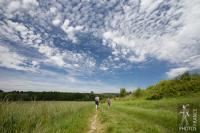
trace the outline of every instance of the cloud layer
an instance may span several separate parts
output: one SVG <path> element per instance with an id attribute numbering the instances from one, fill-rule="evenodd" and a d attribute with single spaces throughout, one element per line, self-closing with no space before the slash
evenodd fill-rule
<path id="1" fill-rule="evenodd" d="M 185 71 L 193 71 L 199 70 L 200 66 L 200 10 L 200 0 L 194 0 L 190 2 L 186 0 L 181 1 L 177 0 L 123 0 L 55 0 L 50 1 L 46 0 L 5 0 L 0 2 L 0 67 L 35 73 L 42 73 L 45 71 L 59 72 L 61 71 L 70 75 L 82 76 L 89 75 L 97 75 L 102 72 L 126 71 L 143 63 L 153 60 L 167 63 L 170 67 L 165 73 L 170 79 Z"/>

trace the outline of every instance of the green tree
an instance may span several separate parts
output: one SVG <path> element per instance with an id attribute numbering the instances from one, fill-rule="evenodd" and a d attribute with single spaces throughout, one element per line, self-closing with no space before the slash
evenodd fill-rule
<path id="1" fill-rule="evenodd" d="M 134 91 L 133 95 L 136 97 L 140 97 L 144 94 L 143 93 L 141 88 L 138 88 Z"/>
<path id="2" fill-rule="evenodd" d="M 126 89 L 124 88 L 120 88 L 120 96 L 122 97 L 126 96 Z"/>

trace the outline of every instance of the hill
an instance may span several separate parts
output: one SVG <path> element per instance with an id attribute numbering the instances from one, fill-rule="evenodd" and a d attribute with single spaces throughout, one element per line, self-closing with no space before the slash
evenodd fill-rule
<path id="1" fill-rule="evenodd" d="M 132 93 L 132 96 L 136 98 L 141 97 L 145 97 L 145 98 L 150 100 L 155 99 L 160 99 L 164 97 L 173 97 L 187 95 L 193 93 L 195 93 L 200 92 L 200 75 L 198 74 L 194 74 L 184 73 L 184 74 L 179 76 L 174 79 L 168 80 L 162 80 L 156 84 L 148 87 L 145 89 L 141 89 L 139 88 Z"/>

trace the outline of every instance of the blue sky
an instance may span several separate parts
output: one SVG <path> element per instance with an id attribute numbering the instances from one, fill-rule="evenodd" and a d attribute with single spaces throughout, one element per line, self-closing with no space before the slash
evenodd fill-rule
<path id="1" fill-rule="evenodd" d="M 15 90 L 30 91 L 46 91 L 95 92 L 119 92 L 119 88 L 124 87 L 130 90 L 140 87 L 144 88 L 161 80 L 173 78 L 187 71 L 194 72 L 199 72 L 200 68 L 200 0 L 194 0 L 191 2 L 184 0 L 88 0 L 10 0 L 0 0 L 0 89 L 7 91 Z"/>

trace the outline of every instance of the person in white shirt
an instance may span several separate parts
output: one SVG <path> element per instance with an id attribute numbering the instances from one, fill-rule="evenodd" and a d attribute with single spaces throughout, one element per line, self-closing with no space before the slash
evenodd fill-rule
<path id="1" fill-rule="evenodd" d="M 108 105 L 108 109 L 110 109 L 111 103 L 111 99 L 109 97 L 107 100 Z"/>
<path id="2" fill-rule="evenodd" d="M 99 97 L 97 95 L 95 98 L 96 110 L 98 110 L 99 101 Z"/>

